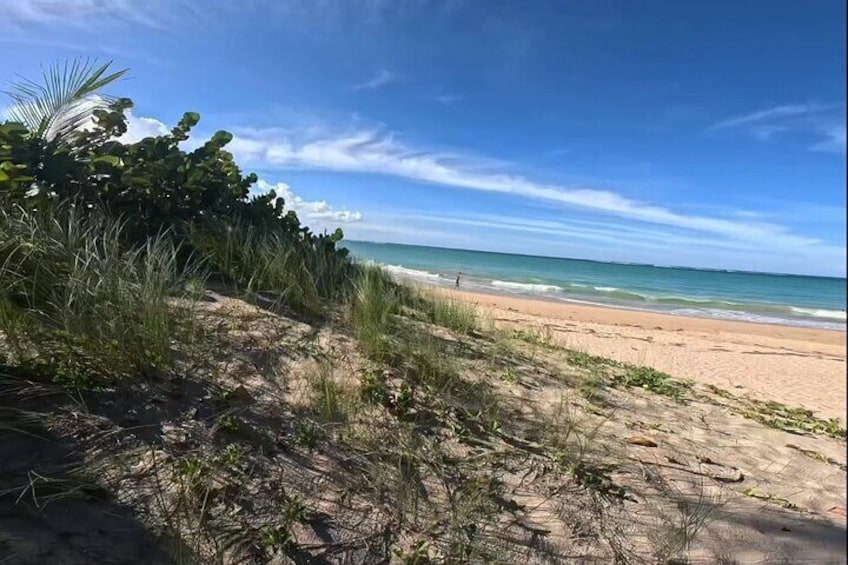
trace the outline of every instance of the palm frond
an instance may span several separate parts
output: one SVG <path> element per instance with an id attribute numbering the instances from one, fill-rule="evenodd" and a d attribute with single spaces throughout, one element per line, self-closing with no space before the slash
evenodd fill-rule
<path id="1" fill-rule="evenodd" d="M 12 84 L 5 94 L 11 99 L 12 105 L 9 114 L 11 120 L 20 122 L 27 126 L 34 135 L 45 140 L 62 142 L 68 135 L 87 123 L 95 111 L 108 105 L 112 98 L 98 93 L 101 89 L 124 76 L 129 69 L 107 74 L 112 61 L 98 66 L 90 59 L 75 59 L 43 68 L 40 82 L 24 78 Z"/>

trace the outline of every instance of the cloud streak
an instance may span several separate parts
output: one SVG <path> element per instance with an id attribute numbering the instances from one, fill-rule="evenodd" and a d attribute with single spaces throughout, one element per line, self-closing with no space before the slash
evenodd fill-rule
<path id="1" fill-rule="evenodd" d="M 155 15 L 174 3 L 165 3 L 155 0 L 148 2 L 137 2 L 129 0 L 12 0 L 7 2 L 2 2 L 2 9 L 4 17 L 13 24 L 24 26 L 31 24 L 50 25 L 82 26 L 91 27 L 97 22 L 107 20 L 128 22 L 158 28 L 162 26 L 162 22 Z"/>
<path id="2" fill-rule="evenodd" d="M 810 146 L 810 150 L 845 154 L 846 147 L 845 106 L 837 104 L 788 104 L 767 108 L 722 120 L 710 127 L 707 131 L 738 130 L 745 131 L 762 141 L 770 141 L 782 136 L 798 134 L 816 137 L 819 140 Z"/>
<path id="3" fill-rule="evenodd" d="M 376 75 L 369 80 L 352 86 L 353 91 L 376 90 L 386 86 L 395 82 L 399 79 L 398 75 L 382 68 Z"/>
<path id="4" fill-rule="evenodd" d="M 819 239 L 793 234 L 782 226 L 770 223 L 682 213 L 663 206 L 632 199 L 613 191 L 538 182 L 522 175 L 493 171 L 485 162 L 459 154 L 438 153 L 411 147 L 397 141 L 394 135 L 377 129 L 361 129 L 338 134 L 317 135 L 275 129 L 271 130 L 240 130 L 232 148 L 242 162 L 271 168 L 317 170 L 387 175 L 418 182 L 449 187 L 510 195 L 523 199 L 557 204 L 564 207 L 589 210 L 631 220 L 697 231 L 739 241 L 753 241 L 768 245 L 801 249 L 820 244 Z"/>

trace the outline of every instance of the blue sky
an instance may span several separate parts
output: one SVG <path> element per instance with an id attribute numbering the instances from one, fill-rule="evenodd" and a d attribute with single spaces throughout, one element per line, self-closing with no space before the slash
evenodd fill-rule
<path id="1" fill-rule="evenodd" d="M 165 130 L 189 109 L 201 113 L 200 136 L 225 128 L 236 135 L 231 148 L 245 170 L 259 173 L 261 191 L 275 186 L 305 222 L 320 230 L 341 225 L 348 238 L 606 260 L 845 276 L 845 102 L 845 3 L 838 0 L 697 2 L 545 2 L 389 0 L 102 1 L 96 0 L 0 0 L 6 26 L 0 41 L 0 77 L 35 76 L 40 64 L 69 57 L 94 56 L 131 69 L 130 78 L 110 89 L 137 102 L 131 117 L 131 139 Z"/>

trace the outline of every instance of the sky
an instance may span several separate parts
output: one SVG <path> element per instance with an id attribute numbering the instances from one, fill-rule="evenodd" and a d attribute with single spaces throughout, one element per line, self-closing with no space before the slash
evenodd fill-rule
<path id="1" fill-rule="evenodd" d="M 131 71 L 107 93 L 134 99 L 128 141 L 168 131 L 186 110 L 201 113 L 195 143 L 223 128 L 236 135 L 230 147 L 244 171 L 259 174 L 256 193 L 274 189 L 316 231 L 341 227 L 349 239 L 612 261 L 839 276 L 846 273 L 846 53 L 845 2 L 838 0 L 742 0 L 707 2 L 428 0 L 145 0 L 0 0 L 4 29 L 0 42 L 0 80 L 37 76 L 41 65 L 76 57 L 94 57 Z"/>

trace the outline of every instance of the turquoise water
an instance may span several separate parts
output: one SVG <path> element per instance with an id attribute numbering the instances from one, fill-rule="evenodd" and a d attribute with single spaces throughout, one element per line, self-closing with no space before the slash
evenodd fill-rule
<path id="1" fill-rule="evenodd" d="M 462 270 L 461 285 L 463 289 L 621 307 L 682 315 L 846 330 L 846 279 L 624 264 L 483 252 L 394 244 L 383 244 L 345 241 L 354 258 L 379 264 L 397 276 L 428 284 L 453 287 L 458 270 Z"/>

